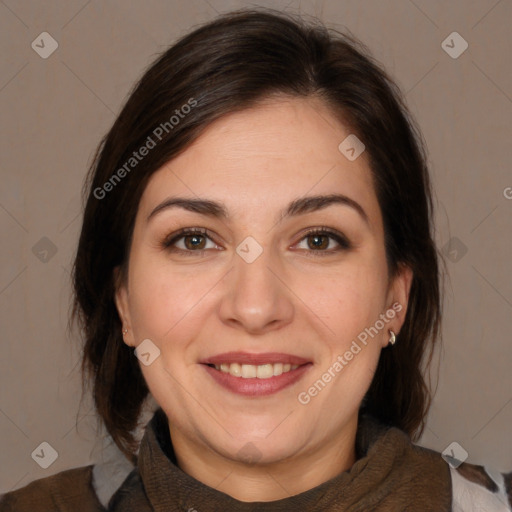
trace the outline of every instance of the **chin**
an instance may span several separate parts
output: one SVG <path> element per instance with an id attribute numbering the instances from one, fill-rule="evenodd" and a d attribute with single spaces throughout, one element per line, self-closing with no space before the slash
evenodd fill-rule
<path id="1" fill-rule="evenodd" d="M 295 438 L 292 432 L 285 432 L 279 435 L 274 432 L 266 437 L 255 435 L 251 435 L 247 433 L 229 439 L 227 443 L 223 446 L 215 448 L 221 455 L 229 459 L 247 464 L 270 464 L 282 461 L 296 454 L 304 444 L 303 440 Z M 212 446 L 216 446 L 218 439 L 213 440 Z"/>

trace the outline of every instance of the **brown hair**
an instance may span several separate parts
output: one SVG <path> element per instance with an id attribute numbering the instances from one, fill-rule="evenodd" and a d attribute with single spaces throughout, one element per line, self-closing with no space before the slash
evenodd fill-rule
<path id="1" fill-rule="evenodd" d="M 431 398 L 422 370 L 423 359 L 429 347 L 428 368 L 439 336 L 441 315 L 440 276 L 432 229 L 433 207 L 425 151 L 421 135 L 407 109 L 398 88 L 371 56 L 366 47 L 352 35 L 339 33 L 322 25 L 267 10 L 244 10 L 223 15 L 188 34 L 162 54 L 149 68 L 135 86 L 117 119 L 97 150 L 84 187 L 85 208 L 82 228 L 73 269 L 74 301 L 72 318 L 78 321 L 85 338 L 82 366 L 84 385 L 92 381 L 95 406 L 109 433 L 126 456 L 134 462 L 137 445 L 132 430 L 136 427 L 143 403 L 149 392 L 133 350 L 123 342 L 120 319 L 114 301 L 116 286 L 114 269 L 119 266 L 125 279 L 133 228 L 140 198 L 152 173 L 186 149 L 212 122 L 229 113 L 242 110 L 274 94 L 302 97 L 319 96 L 332 111 L 365 145 L 384 222 L 386 254 L 391 277 L 395 275 L 401 264 L 410 266 L 414 274 L 405 321 L 393 348 L 382 351 L 374 378 L 361 406 L 361 410 L 403 430 L 416 439 L 422 433 Z M 150 136 L 157 144 L 131 170 L 126 164 Z M 176 122 L 168 120 L 186 110 L 176 111 L 186 104 L 194 106 Z M 154 129 L 165 126 L 161 137 L 157 142 Z"/>

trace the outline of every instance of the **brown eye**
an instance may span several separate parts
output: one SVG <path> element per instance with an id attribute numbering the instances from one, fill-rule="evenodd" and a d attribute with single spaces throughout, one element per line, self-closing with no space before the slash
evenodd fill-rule
<path id="1" fill-rule="evenodd" d="M 309 247 L 312 249 L 326 249 L 329 245 L 329 236 L 320 234 L 316 234 L 312 235 L 307 235 L 308 243 Z"/>
<path id="2" fill-rule="evenodd" d="M 181 237 L 183 238 L 185 247 L 190 250 L 200 249 L 204 249 L 204 247 L 206 243 L 206 239 L 207 238 L 202 235 L 195 234 L 193 235 L 188 235 Z"/>
<path id="3" fill-rule="evenodd" d="M 196 229 L 183 229 L 176 233 L 169 235 L 166 239 L 162 241 L 161 246 L 169 251 L 189 255 L 199 254 L 208 249 L 216 249 L 218 247 L 207 233 L 207 229 L 194 228 Z M 210 247 L 207 246 L 208 242 L 212 243 Z"/>
<path id="4" fill-rule="evenodd" d="M 347 238 L 340 233 L 329 228 L 323 228 L 319 229 L 315 229 L 308 232 L 303 238 L 300 243 L 306 241 L 307 247 L 298 247 L 304 249 L 315 255 L 327 255 L 350 249 L 352 247 Z M 334 241 L 334 247 L 329 248 L 332 244 Z"/>

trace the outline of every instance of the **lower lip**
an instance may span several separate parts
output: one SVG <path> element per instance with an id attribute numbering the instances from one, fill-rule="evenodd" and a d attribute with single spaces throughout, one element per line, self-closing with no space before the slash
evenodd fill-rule
<path id="1" fill-rule="evenodd" d="M 216 382 L 225 388 L 235 393 L 246 396 L 263 396 L 273 394 L 287 387 L 292 385 L 302 378 L 312 365 L 312 363 L 307 363 L 287 372 L 266 379 L 250 378 L 235 377 L 228 373 L 223 372 L 207 365 L 203 365 Z"/>

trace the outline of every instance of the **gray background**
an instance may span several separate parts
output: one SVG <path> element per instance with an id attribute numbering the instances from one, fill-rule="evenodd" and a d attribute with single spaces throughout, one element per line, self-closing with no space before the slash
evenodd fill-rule
<path id="1" fill-rule="evenodd" d="M 0 248 L 0 319 L 2 342 L 0 369 L 0 492 L 22 487 L 32 480 L 96 461 L 94 420 L 89 399 L 80 406 L 79 348 L 76 335 L 66 331 L 70 296 L 70 269 L 81 221 L 80 193 L 84 175 L 101 136 L 108 130 L 134 82 L 158 53 L 197 24 L 215 17 L 217 13 L 255 4 L 219 0 L 155 1 L 62 1 L 6 0 L 0 2 L 0 103 L 2 112 L 0 217 L 2 240 Z M 438 353 L 440 380 L 421 445 L 442 451 L 455 440 L 469 453 L 468 462 L 486 464 L 496 469 L 511 471 L 512 383 L 510 337 L 512 301 L 511 257 L 512 181 L 510 150 L 512 102 L 512 0 L 451 1 L 431 0 L 291 2 L 286 0 L 257 4 L 318 16 L 331 26 L 348 30 L 361 39 L 398 82 L 424 134 L 436 189 L 438 246 L 447 254 L 448 277 L 446 292 L 443 350 Z M 48 469 L 40 468 L 30 455 L 45 440 L 58 452 L 58 457 Z M 45 60 L 30 45 L 45 30 L 58 42 L 58 49 Z M 457 58 L 451 58 L 441 45 L 456 30 L 470 46 Z M 460 42 L 446 43 L 459 50 Z"/>

